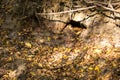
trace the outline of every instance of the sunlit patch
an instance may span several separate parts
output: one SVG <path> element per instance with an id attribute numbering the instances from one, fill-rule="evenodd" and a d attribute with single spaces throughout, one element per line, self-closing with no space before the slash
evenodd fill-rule
<path id="1" fill-rule="evenodd" d="M 68 61 L 73 60 L 80 54 L 78 53 L 72 53 L 71 51 Z"/>
<path id="2" fill-rule="evenodd" d="M 85 15 L 82 13 L 76 13 L 73 18 L 73 20 L 78 21 L 80 21 L 84 19 Z"/>
<path id="3" fill-rule="evenodd" d="M 102 53 L 102 50 L 98 48 L 96 48 L 95 50 L 94 48 L 94 53 L 98 54 Z"/>
<path id="4" fill-rule="evenodd" d="M 100 43 L 100 45 L 103 47 L 107 47 L 105 46 L 109 47 L 112 47 L 111 43 L 106 39 L 103 39 Z"/>

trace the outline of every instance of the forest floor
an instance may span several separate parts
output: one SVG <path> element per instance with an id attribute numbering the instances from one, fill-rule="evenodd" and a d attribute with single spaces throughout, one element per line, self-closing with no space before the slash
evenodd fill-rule
<path id="1" fill-rule="evenodd" d="M 13 30 L 5 28 L 1 28 L 0 31 L 0 80 L 119 80 L 120 78 L 120 47 L 117 47 L 113 44 L 115 44 L 113 37 L 112 38 L 108 31 L 108 35 L 104 34 L 92 34 L 86 39 L 85 40 L 79 37 L 79 35 L 74 33 L 72 34 L 64 33 L 66 32 L 60 33 L 54 33 L 45 29 L 41 29 L 39 26 L 34 29 L 28 25 L 27 24 L 24 28 L 18 31 Z M 119 36 L 119 32 L 118 30 L 118 34 Z M 116 45 L 118 44 L 117 42 Z"/>
<path id="2" fill-rule="evenodd" d="M 93 0 L 89 2 L 83 2 L 87 0 L 23 0 L 0 0 L 0 80 L 120 80 L 120 17 L 119 13 L 120 9 L 118 0 L 105 0 L 101 2 L 98 0 L 95 1 L 95 4 Z M 56 26 L 52 25 L 52 21 L 49 20 L 61 20 L 66 22 L 68 17 L 72 20 L 72 15 L 77 16 L 73 19 L 75 20 L 79 19 L 79 21 L 83 20 L 87 25 L 87 29 L 80 29 L 74 30 L 70 25 L 62 32 L 58 34 L 57 28 L 63 27 L 58 23 Z M 74 9 L 74 5 L 78 10 L 77 5 L 81 8 L 85 8 L 91 6 L 95 6 L 89 10 L 77 11 L 64 14 L 57 15 L 53 14 L 53 16 L 49 15 L 36 15 L 36 13 L 41 14 L 48 12 L 55 12 L 62 13 L 58 11 L 63 11 L 70 10 Z M 46 20 L 39 19 L 37 19 L 41 17 L 46 18 Z M 111 6 L 107 1 L 112 1 Z M 98 13 L 93 16 L 92 17 L 93 13 Z"/>

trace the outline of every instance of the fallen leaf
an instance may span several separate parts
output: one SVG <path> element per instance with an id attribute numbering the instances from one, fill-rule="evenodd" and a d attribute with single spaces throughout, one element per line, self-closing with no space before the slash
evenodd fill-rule
<path id="1" fill-rule="evenodd" d="M 31 48 L 32 47 L 31 43 L 27 42 L 25 42 L 25 46 L 29 48 Z"/>

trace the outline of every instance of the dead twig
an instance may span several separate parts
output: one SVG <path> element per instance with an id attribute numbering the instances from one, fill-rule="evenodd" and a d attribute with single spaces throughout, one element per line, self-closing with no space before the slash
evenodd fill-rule
<path id="1" fill-rule="evenodd" d="M 112 11 L 113 12 L 120 13 L 120 11 L 114 9 L 112 5 L 111 0 L 109 2 L 109 4 L 104 2 L 94 1 L 90 1 L 84 0 L 85 3 L 89 4 L 93 4 L 97 6 L 101 7 L 106 10 Z M 110 7 L 110 8 L 102 5 L 104 4 L 111 6 Z"/>
<path id="2" fill-rule="evenodd" d="M 109 7 L 112 9 L 114 9 L 111 3 L 112 1 L 113 0 L 109 0 L 108 4 L 108 8 Z M 113 12 L 113 16 L 115 19 L 115 14 L 117 13 Z"/>
<path id="3" fill-rule="evenodd" d="M 112 19 L 116 19 L 120 20 L 120 17 L 116 16 L 112 17 L 102 12 L 102 16 L 103 15 L 107 17 Z"/>
<path id="4" fill-rule="evenodd" d="M 105 9 L 113 12 L 120 13 L 120 11 L 112 9 L 113 8 L 109 8 L 97 3 L 95 3 L 96 5 L 101 7 Z"/>
<path id="5" fill-rule="evenodd" d="M 104 5 L 108 5 L 108 3 L 106 2 L 94 1 L 88 1 L 84 0 L 84 2 L 88 4 L 92 4 L 96 3 Z M 111 5 L 115 5 L 113 6 L 117 5 L 120 5 L 120 1 L 116 2 L 111 3 Z"/>

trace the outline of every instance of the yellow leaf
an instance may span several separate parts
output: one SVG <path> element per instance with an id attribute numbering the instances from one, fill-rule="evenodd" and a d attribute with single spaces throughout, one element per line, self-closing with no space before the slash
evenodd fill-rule
<path id="1" fill-rule="evenodd" d="M 84 72 L 84 69 L 80 69 L 80 72 Z"/>
<path id="2" fill-rule="evenodd" d="M 9 45 L 9 41 L 6 41 L 6 44 Z"/>
<path id="3" fill-rule="evenodd" d="M 66 63 L 67 65 L 72 64 L 73 61 L 67 61 Z"/>
<path id="4" fill-rule="evenodd" d="M 53 36 L 54 39 L 57 39 L 59 37 L 57 36 Z"/>
<path id="5" fill-rule="evenodd" d="M 112 50 L 113 49 L 109 48 L 106 50 L 106 54 L 108 54 L 112 52 Z"/>
<path id="6" fill-rule="evenodd" d="M 50 41 L 51 39 L 52 38 L 48 37 L 47 40 Z"/>
<path id="7" fill-rule="evenodd" d="M 53 50 L 53 51 L 57 51 L 59 49 L 55 47 Z"/>
<path id="8" fill-rule="evenodd" d="M 95 49 L 94 52 L 98 54 L 102 53 L 102 50 L 100 49 Z"/>
<path id="9" fill-rule="evenodd" d="M 63 59 L 67 59 L 69 57 L 67 55 L 63 55 Z"/>
<path id="10" fill-rule="evenodd" d="M 35 72 L 30 72 L 31 75 L 34 76 L 36 75 Z"/>
<path id="11" fill-rule="evenodd" d="M 67 52 L 71 51 L 71 48 L 66 48 L 66 50 Z"/>
<path id="12" fill-rule="evenodd" d="M 16 33 L 19 35 L 21 35 L 21 32 Z"/>
<path id="13" fill-rule="evenodd" d="M 3 74 L 3 78 L 8 78 L 9 76 L 5 74 L 4 76 Z"/>
<path id="14" fill-rule="evenodd" d="M 90 67 L 87 69 L 92 70 L 93 70 L 93 67 Z"/>
<path id="15" fill-rule="evenodd" d="M 78 49 L 73 50 L 76 52 L 74 53 L 77 53 L 81 51 Z"/>
<path id="16" fill-rule="evenodd" d="M 75 73 L 76 73 L 76 69 L 74 68 L 72 68 L 72 72 Z"/>
<path id="17" fill-rule="evenodd" d="M 32 58 L 27 58 L 28 61 L 32 61 Z"/>
<path id="18" fill-rule="evenodd" d="M 10 57 L 6 60 L 11 61 L 12 61 L 12 57 Z"/>
<path id="19" fill-rule="evenodd" d="M 40 63 L 38 63 L 39 68 L 40 67 L 42 67 L 44 66 Z"/>
<path id="20" fill-rule="evenodd" d="M 44 43 L 46 41 L 43 39 L 38 40 L 42 43 Z"/>
<path id="21" fill-rule="evenodd" d="M 31 43 L 27 42 L 25 42 L 25 46 L 29 48 L 31 48 L 32 47 Z"/>
<path id="22" fill-rule="evenodd" d="M 99 74 L 100 70 L 98 66 L 96 66 L 95 69 Z"/>
<path id="23" fill-rule="evenodd" d="M 113 67 L 116 67 L 117 66 L 114 62 L 112 63 Z"/>

